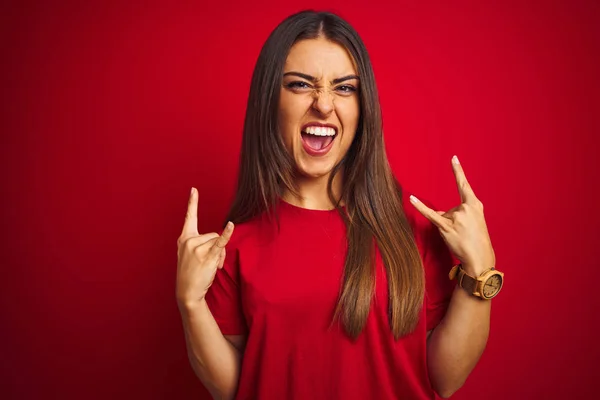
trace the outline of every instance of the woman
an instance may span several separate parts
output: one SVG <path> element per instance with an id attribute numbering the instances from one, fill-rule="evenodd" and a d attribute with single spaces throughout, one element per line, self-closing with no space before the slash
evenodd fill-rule
<path id="1" fill-rule="evenodd" d="M 197 234 L 197 191 L 192 189 L 184 229 L 178 241 L 177 297 L 182 316 L 191 366 L 215 399 L 433 399 L 436 393 L 447 398 L 462 385 L 484 350 L 489 330 L 490 304 L 455 286 L 447 277 L 453 261 L 449 249 L 462 264 L 463 271 L 475 277 L 496 264 L 481 205 L 473 193 L 457 160 L 452 163 L 463 203 L 447 212 L 435 212 L 412 196 L 408 205 L 386 159 L 377 90 L 367 50 L 355 30 L 339 17 L 330 13 L 302 12 L 285 19 L 271 34 L 260 53 L 251 83 L 243 137 L 237 193 L 222 233 Z"/>

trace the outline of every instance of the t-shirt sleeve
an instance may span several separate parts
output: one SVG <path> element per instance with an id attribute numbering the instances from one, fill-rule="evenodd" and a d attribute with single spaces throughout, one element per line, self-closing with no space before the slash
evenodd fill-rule
<path id="1" fill-rule="evenodd" d="M 239 268 L 239 254 L 236 248 L 227 246 L 226 251 L 226 257 L 223 268 L 217 271 L 213 283 L 209 289 L 206 296 L 206 301 L 211 312 L 224 335 L 239 335 L 248 333 L 242 307 L 241 296 Z"/>
<path id="2" fill-rule="evenodd" d="M 413 210 L 407 210 L 407 216 L 412 223 L 416 241 L 422 256 L 425 276 L 425 296 L 426 318 L 426 327 L 427 331 L 434 329 L 442 319 L 446 313 L 456 284 L 454 280 L 449 279 L 448 274 L 457 261 L 448 248 L 437 227 L 415 209 Z M 434 210 L 438 210 L 435 206 L 426 201 L 422 200 L 426 205 Z M 411 204 L 407 204 L 406 207 L 415 207 Z"/>

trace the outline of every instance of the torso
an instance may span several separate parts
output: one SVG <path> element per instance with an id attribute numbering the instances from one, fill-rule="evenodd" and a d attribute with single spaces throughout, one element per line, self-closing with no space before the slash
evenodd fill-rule
<path id="1" fill-rule="evenodd" d="M 247 329 L 247 338 L 237 399 L 417 399 L 434 399 L 434 394 L 428 379 L 426 363 L 426 311 L 424 307 L 416 331 L 395 341 L 388 322 L 388 295 L 386 275 L 379 251 L 376 260 L 376 287 L 374 299 L 365 329 L 355 342 L 349 338 L 339 322 L 332 323 L 342 281 L 346 251 L 345 240 L 346 228 L 337 211 L 306 210 L 281 201 L 280 217 L 281 231 L 262 218 L 236 227 L 234 247 L 242 309 Z M 220 295 L 215 292 L 211 309 L 217 305 Z"/>

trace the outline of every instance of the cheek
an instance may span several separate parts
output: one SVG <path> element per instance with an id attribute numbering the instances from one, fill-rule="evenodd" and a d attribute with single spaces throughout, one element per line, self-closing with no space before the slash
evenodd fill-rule
<path id="1" fill-rule="evenodd" d="M 340 121 L 342 125 L 345 136 L 350 136 L 353 138 L 355 134 L 357 128 L 360 115 L 360 107 L 357 99 L 348 100 L 350 101 L 344 103 L 339 106 L 337 110 Z"/>
<path id="2" fill-rule="evenodd" d="M 278 120 L 281 136 L 282 134 L 286 146 L 290 147 L 299 133 L 299 129 L 300 123 L 307 110 L 306 105 L 300 96 L 292 95 L 285 90 L 281 92 L 278 113 Z"/>
<path id="3" fill-rule="evenodd" d="M 290 136 L 290 126 L 289 117 L 285 112 L 281 111 L 279 113 L 279 117 L 278 126 L 280 135 L 284 138 L 284 140 Z"/>
<path id="4" fill-rule="evenodd" d="M 341 148 L 341 153 L 346 154 L 349 150 L 353 142 L 356 135 L 355 134 L 355 129 L 350 132 L 345 134 L 343 138 L 342 137 Z"/>
<path id="5" fill-rule="evenodd" d="M 293 133 L 293 116 L 291 113 L 291 108 L 286 100 L 284 96 L 282 96 L 280 101 L 280 105 L 278 111 L 278 120 L 279 132 L 282 137 L 284 142 L 289 149 L 290 144 L 291 145 Z"/>

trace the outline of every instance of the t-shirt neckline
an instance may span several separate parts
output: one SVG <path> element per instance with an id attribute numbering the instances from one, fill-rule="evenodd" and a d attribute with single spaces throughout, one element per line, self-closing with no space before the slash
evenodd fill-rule
<path id="1" fill-rule="evenodd" d="M 306 208 L 295 205 L 290 203 L 286 201 L 280 196 L 279 202 L 281 207 L 288 210 L 298 213 L 306 215 L 311 215 L 316 216 L 320 215 L 322 216 L 333 213 L 337 213 L 339 211 L 334 208 L 329 210 L 311 209 Z M 345 209 L 345 205 L 340 208 Z"/>

